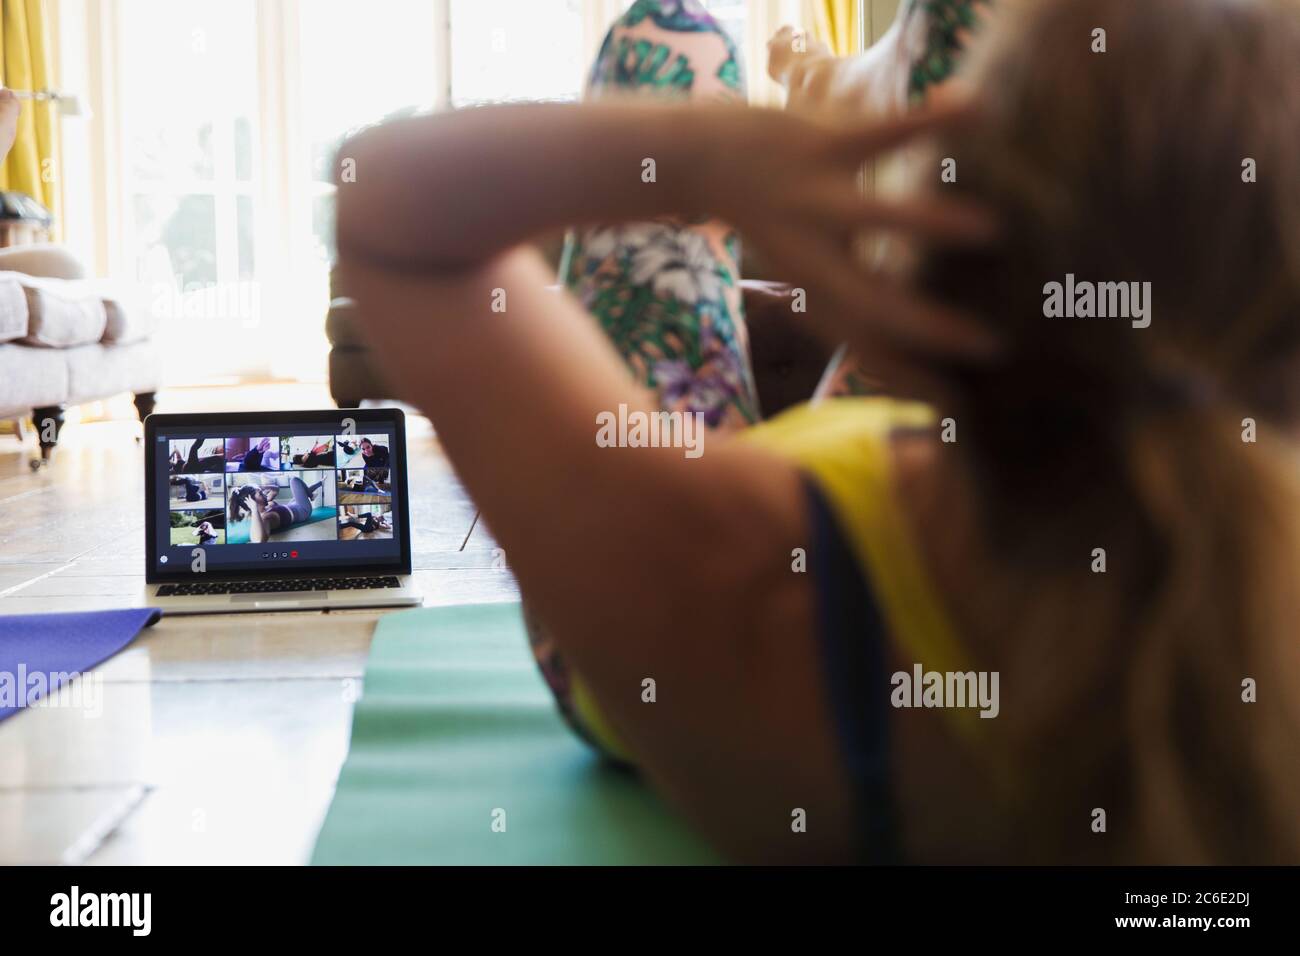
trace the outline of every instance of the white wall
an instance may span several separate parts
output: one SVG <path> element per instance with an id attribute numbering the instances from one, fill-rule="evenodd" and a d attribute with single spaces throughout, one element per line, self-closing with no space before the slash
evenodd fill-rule
<path id="1" fill-rule="evenodd" d="M 866 4 L 868 34 L 872 43 L 886 32 L 896 15 L 900 0 L 865 0 Z"/>

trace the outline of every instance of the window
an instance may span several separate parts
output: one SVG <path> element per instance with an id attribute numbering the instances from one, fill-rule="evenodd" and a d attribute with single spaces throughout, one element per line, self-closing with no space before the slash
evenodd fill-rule
<path id="1" fill-rule="evenodd" d="M 85 195 L 69 195 L 69 204 L 95 211 L 67 223 L 94 235 L 69 237 L 78 248 L 93 250 L 102 274 L 142 280 L 161 319 L 169 382 L 274 375 L 323 380 L 328 347 L 323 329 L 334 250 L 333 160 L 341 141 L 367 124 L 426 110 L 512 100 L 573 100 L 579 96 L 593 55 L 613 18 L 628 8 L 625 0 L 334 0 L 60 0 L 65 76 L 84 83 L 99 123 L 67 143 L 83 154 L 70 156 L 64 172 L 86 178 Z M 766 32 L 773 5 L 790 6 L 796 0 L 705 0 L 754 62 L 754 37 Z"/>
<path id="2" fill-rule="evenodd" d="M 458 107 L 511 100 L 575 100 L 581 92 L 585 73 L 584 24 L 581 0 L 451 0 L 450 11 L 451 66 L 450 78 L 452 106 Z"/>
<path id="3" fill-rule="evenodd" d="M 102 0 L 115 42 L 108 56 L 117 79 L 117 93 L 107 112 L 118 121 L 120 170 L 119 198 L 103 205 L 119 210 L 108 237 L 115 272 L 139 278 L 149 291 L 147 305 L 159 315 L 169 381 L 212 380 L 233 374 L 323 379 L 327 350 L 323 329 L 333 251 L 332 161 L 341 140 L 361 126 L 434 106 L 438 100 L 437 4 L 424 0 L 369 0 L 363 12 L 350 0 Z"/>
<path id="4" fill-rule="evenodd" d="M 311 254 L 324 263 L 334 259 L 333 168 L 338 147 L 349 135 L 370 124 L 431 109 L 438 100 L 439 72 L 436 68 L 437 6 L 427 0 L 369 0 L 360 16 L 355 0 L 311 0 L 301 5 L 299 38 L 301 93 L 300 127 L 305 146 L 305 175 L 310 177 Z"/>
<path id="5" fill-rule="evenodd" d="M 217 322 L 256 322 L 249 295 L 210 295 L 213 289 L 236 290 L 256 276 L 255 207 L 256 185 L 253 158 L 257 150 L 257 54 L 253 0 L 228 0 L 219 8 L 203 0 L 135 0 L 122 6 L 121 119 L 126 257 L 138 277 L 150 283 L 151 303 L 164 323 L 163 334 L 211 349 L 209 361 L 217 368 L 230 362 L 234 348 L 210 330 Z M 211 327 L 195 333 L 196 317 Z M 185 77 L 184 83 L 167 82 L 164 77 Z"/>

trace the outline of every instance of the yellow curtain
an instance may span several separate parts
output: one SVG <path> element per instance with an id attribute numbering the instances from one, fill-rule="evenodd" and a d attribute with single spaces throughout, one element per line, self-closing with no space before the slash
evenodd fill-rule
<path id="1" fill-rule="evenodd" d="M 862 4 L 857 0 L 805 0 L 805 23 L 811 23 L 816 37 L 829 45 L 834 53 L 840 56 L 847 56 L 859 51 L 861 32 L 860 8 Z"/>
<path id="2" fill-rule="evenodd" d="M 54 213 L 54 234 L 60 232 L 62 158 L 58 106 L 50 100 L 23 100 L 16 142 L 0 169 L 0 188 L 26 193 L 39 201 Z M 0 0 L 0 77 L 5 87 L 17 90 L 44 91 L 57 89 L 53 73 L 53 23 L 44 0 Z"/>

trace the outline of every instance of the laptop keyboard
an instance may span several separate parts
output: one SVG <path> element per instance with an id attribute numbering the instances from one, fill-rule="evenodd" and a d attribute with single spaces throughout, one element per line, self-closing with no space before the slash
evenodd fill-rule
<path id="1" fill-rule="evenodd" d="M 344 577 L 259 581 L 253 582 L 201 582 L 161 585 L 156 593 L 158 597 L 227 595 L 257 593 L 286 593 L 324 591 L 400 588 L 401 584 L 397 576 L 373 576 L 369 577 Z"/>

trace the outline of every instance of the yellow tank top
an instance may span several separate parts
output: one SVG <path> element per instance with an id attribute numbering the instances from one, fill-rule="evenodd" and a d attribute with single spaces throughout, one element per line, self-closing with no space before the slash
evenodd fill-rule
<path id="1" fill-rule="evenodd" d="M 816 484 L 857 560 L 859 572 L 868 579 L 893 644 L 903 658 L 925 663 L 926 669 L 947 672 L 966 671 L 965 657 L 928 575 L 894 489 L 889 435 L 900 428 L 932 427 L 936 422 L 929 406 L 875 397 L 863 398 L 838 398 L 799 406 L 738 434 L 735 440 L 762 447 L 790 460 Z M 571 685 L 574 710 L 593 738 L 611 755 L 628 760 L 627 751 L 599 712 L 584 684 L 576 676 Z M 979 721 L 957 720 L 955 725 L 969 732 Z"/>
<path id="2" fill-rule="evenodd" d="M 963 670 L 963 654 L 924 566 L 894 488 L 890 434 L 898 429 L 934 427 L 934 412 L 926 405 L 876 397 L 831 399 L 815 404 L 800 405 L 743 433 L 739 439 L 789 458 L 815 482 L 836 518 L 837 525 L 857 557 L 859 569 L 868 579 L 888 625 L 889 634 L 900 650 L 940 672 Z"/>

